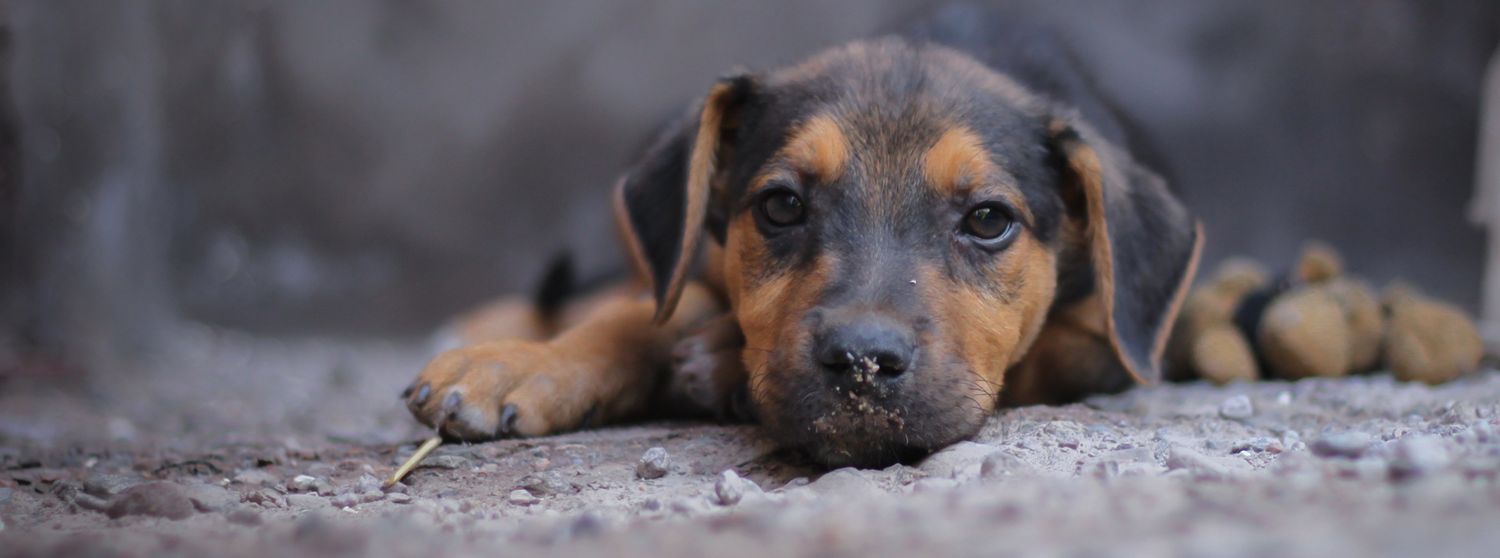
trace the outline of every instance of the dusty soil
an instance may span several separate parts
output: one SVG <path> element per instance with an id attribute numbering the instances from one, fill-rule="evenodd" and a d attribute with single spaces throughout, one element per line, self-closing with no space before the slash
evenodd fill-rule
<path id="1" fill-rule="evenodd" d="M 1016 555 L 1493 555 L 1500 540 L 1500 373 L 1492 371 L 1439 387 L 1395 383 L 1387 376 L 1214 387 L 1193 384 L 1156 387 L 1070 406 L 1021 408 L 1000 413 L 978 437 L 918 463 L 877 470 L 816 471 L 776 451 L 749 426 L 646 424 L 537 439 L 443 447 L 403 484 L 384 492 L 378 486 L 424 435 L 395 400 L 424 356 L 420 344 L 258 339 L 201 328 L 184 328 L 171 348 L 143 348 L 126 362 L 79 373 L 32 366 L 0 382 L 0 555 L 240 556 L 423 555 L 833 556 Z"/>

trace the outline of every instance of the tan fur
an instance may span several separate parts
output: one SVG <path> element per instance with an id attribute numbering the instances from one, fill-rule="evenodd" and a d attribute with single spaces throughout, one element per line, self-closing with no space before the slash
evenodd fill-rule
<path id="1" fill-rule="evenodd" d="M 652 325 L 656 307 L 650 299 L 636 295 L 617 294 L 600 301 L 582 322 L 552 339 L 544 341 L 508 339 L 454 349 L 438 356 L 422 370 L 406 402 L 418 420 L 456 438 L 482 439 L 505 433 L 532 436 L 574 428 L 587 416 L 606 423 L 640 415 L 657 386 L 653 379 L 669 360 L 670 347 L 690 324 L 723 311 L 716 297 L 696 282 L 685 287 L 679 310 L 665 325 Z M 506 405 L 516 406 L 514 430 L 501 432 L 501 414 Z M 454 408 L 446 405 L 453 393 L 461 404 Z"/>
<path id="2" fill-rule="evenodd" d="M 842 174 L 848 163 L 850 149 L 849 142 L 835 120 L 827 115 L 819 115 L 808 120 L 790 134 L 786 145 L 782 151 L 782 158 L 788 162 L 800 173 L 815 181 L 825 183 L 837 180 Z"/>
<path id="3" fill-rule="evenodd" d="M 945 131 L 922 158 L 924 175 L 930 187 L 945 195 L 952 195 L 972 188 L 980 181 L 998 174 L 979 136 L 966 127 L 954 126 Z"/>
<path id="4" fill-rule="evenodd" d="M 505 297 L 488 303 L 454 320 L 451 327 L 457 346 L 466 346 L 507 339 L 532 340 L 541 340 L 549 338 L 564 330 L 580 323 L 603 301 L 636 291 L 637 287 L 629 285 L 619 285 L 568 302 L 553 316 L 544 316 L 531 300 L 523 297 Z"/>
<path id="5" fill-rule="evenodd" d="M 1097 380 L 1095 374 L 1106 373 L 1115 369 L 1117 360 L 1109 343 L 1102 300 L 1097 294 L 1050 316 L 1034 342 L 1021 360 L 1006 373 L 1007 385 L 1002 394 L 1002 402 L 1008 406 L 1062 403 L 1071 400 L 1091 389 Z"/>
<path id="6" fill-rule="evenodd" d="M 745 214 L 729 231 L 725 254 L 725 276 L 728 297 L 745 339 L 743 358 L 753 397 L 763 401 L 773 396 L 763 390 L 776 389 L 772 382 L 762 381 L 762 376 L 768 372 L 768 360 L 772 347 L 799 346 L 806 341 L 795 337 L 806 332 L 788 326 L 790 321 L 797 319 L 802 311 L 812 306 L 814 299 L 827 283 L 832 264 L 831 256 L 825 254 L 811 273 L 798 276 L 783 275 L 762 279 L 748 275 L 761 269 L 766 256 L 751 216 Z"/>
<path id="7" fill-rule="evenodd" d="M 923 296 L 939 318 L 942 333 L 969 370 L 982 382 L 989 397 L 983 402 L 988 410 L 993 408 L 1006 378 L 1006 371 L 1026 354 L 1042 330 L 1055 287 L 1055 277 L 1050 271 L 1054 265 L 1052 254 L 1031 237 L 1024 237 L 1011 247 L 1011 252 L 997 262 L 995 271 L 1003 284 L 1017 287 L 1017 291 L 1005 298 L 946 281 L 938 270 L 928 266 L 920 269 L 918 283 Z"/>

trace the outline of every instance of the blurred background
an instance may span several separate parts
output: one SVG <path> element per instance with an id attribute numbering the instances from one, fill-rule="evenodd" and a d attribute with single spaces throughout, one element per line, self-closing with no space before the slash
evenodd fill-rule
<path id="1" fill-rule="evenodd" d="M 283 2 L 279 1 L 0 1 L 0 320 L 0 378 L 80 369 L 92 375 L 126 373 L 131 359 L 209 332 L 262 338 L 389 339 L 423 336 L 456 312 L 503 293 L 529 289 L 554 252 L 572 250 L 584 275 L 621 266 L 605 192 L 659 124 L 736 65 L 762 69 L 795 61 L 824 47 L 902 28 L 940 8 L 937 2 L 884 0 L 713 2 L 678 0 L 451 2 L 435 0 Z M 1226 255 L 1247 254 L 1276 266 L 1290 261 L 1306 238 L 1326 239 L 1344 252 L 1350 268 L 1381 283 L 1400 277 L 1473 311 L 1479 307 L 1485 234 L 1465 217 L 1473 194 L 1482 78 L 1500 35 L 1500 4 L 1491 0 L 1140 0 L 1012 0 L 991 3 L 999 13 L 1050 27 L 1072 47 L 1086 70 L 1144 129 L 1172 164 L 1179 192 L 1208 226 L 1206 271 Z"/>

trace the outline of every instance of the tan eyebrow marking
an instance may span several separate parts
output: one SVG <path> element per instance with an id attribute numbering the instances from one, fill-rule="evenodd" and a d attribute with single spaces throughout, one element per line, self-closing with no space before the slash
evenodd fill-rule
<path id="1" fill-rule="evenodd" d="M 850 150 L 848 139 L 834 119 L 826 115 L 818 115 L 807 120 L 792 133 L 782 152 L 788 162 L 798 171 L 811 174 L 818 180 L 825 183 L 838 179 L 842 174 L 849 160 Z"/>
<path id="2" fill-rule="evenodd" d="M 947 128 L 923 156 L 923 171 L 929 185 L 943 195 L 949 197 L 966 193 L 971 190 L 985 186 L 987 181 L 998 181 L 1003 197 L 1011 204 L 1025 223 L 1030 224 L 1033 217 L 1029 207 L 1013 184 L 1006 182 L 1007 175 L 991 158 L 980 137 L 969 128 L 960 125 Z"/>
<path id="3" fill-rule="evenodd" d="M 975 186 L 977 181 L 987 176 L 993 175 L 999 168 L 991 161 L 980 137 L 966 127 L 956 126 L 948 128 L 925 154 L 923 160 L 924 175 L 931 185 L 942 193 L 951 195 L 963 189 Z"/>

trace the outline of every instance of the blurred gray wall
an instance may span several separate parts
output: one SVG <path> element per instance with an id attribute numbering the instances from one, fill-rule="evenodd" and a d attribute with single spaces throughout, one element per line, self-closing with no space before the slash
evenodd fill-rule
<path id="1" fill-rule="evenodd" d="M 661 122 L 733 66 L 763 67 L 791 62 L 820 48 L 890 29 L 932 10 L 932 3 L 895 1 L 770 1 L 450 2 L 440 0 L 275 2 L 33 0 L 5 4 L 9 88 L 19 136 L 20 181 L 0 183 L 6 217 L 5 320 L 34 344 L 93 338 L 126 345 L 151 336 L 150 324 L 177 316 L 272 333 L 413 333 L 431 328 L 445 316 L 488 297 L 529 287 L 551 254 L 566 247 L 578 254 L 584 274 L 620 264 L 605 194 L 613 178 Z M 1479 78 L 1500 32 L 1500 3 L 1485 0 L 1205 1 L 1018 0 L 994 3 L 1009 14 L 1054 25 L 1100 82 L 1149 133 L 1172 164 L 1179 191 L 1207 223 L 1209 262 L 1241 252 L 1284 263 L 1309 236 L 1330 240 L 1347 253 L 1351 268 L 1382 280 L 1400 276 L 1471 307 L 1478 301 L 1483 235 L 1462 219 L 1473 175 Z"/>

